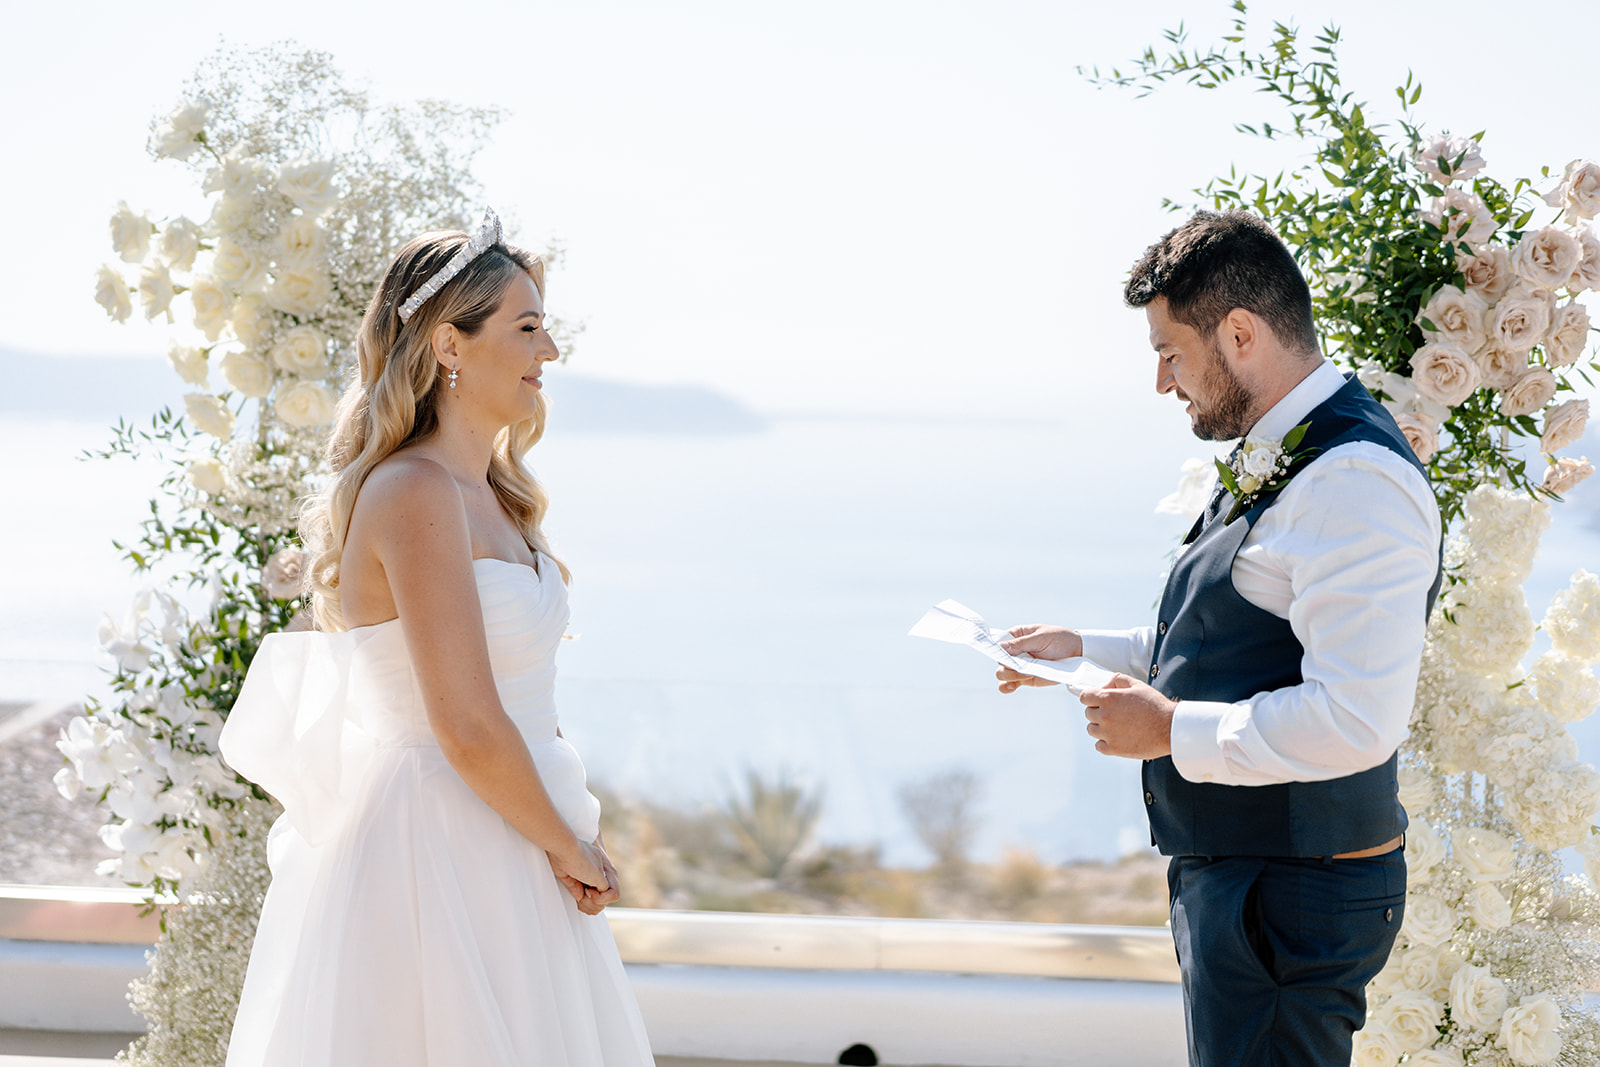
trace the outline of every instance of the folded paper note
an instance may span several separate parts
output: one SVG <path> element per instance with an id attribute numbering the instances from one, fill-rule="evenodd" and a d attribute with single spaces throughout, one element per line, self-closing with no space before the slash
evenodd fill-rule
<path id="1" fill-rule="evenodd" d="M 1006 652 L 999 642 L 1012 638 L 1009 632 L 992 628 L 972 610 L 953 600 L 945 600 L 927 612 L 908 633 L 912 636 L 966 645 L 979 651 L 989 658 L 1018 672 L 1062 684 L 1076 696 L 1086 690 L 1106 685 L 1115 676 L 1112 672 L 1082 657 L 1059 660 L 1041 660 L 1025 655 L 1016 655 Z"/>

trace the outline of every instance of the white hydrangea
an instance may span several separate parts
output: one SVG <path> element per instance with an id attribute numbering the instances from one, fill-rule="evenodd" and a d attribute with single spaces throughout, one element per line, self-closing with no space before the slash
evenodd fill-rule
<path id="1" fill-rule="evenodd" d="M 1462 536 L 1468 547 L 1466 565 L 1473 577 L 1521 585 L 1531 573 L 1541 537 L 1552 521 L 1549 503 L 1531 495 L 1490 485 L 1483 485 L 1474 490 L 1465 500 Z"/>
<path id="2" fill-rule="evenodd" d="M 1549 635 L 1555 650 L 1586 664 L 1600 663 L 1600 577 L 1587 571 L 1580 571 L 1574 575 L 1569 587 L 1554 597 L 1542 624 L 1543 628 Z"/>
<path id="3" fill-rule="evenodd" d="M 1600 708 L 1600 681 L 1589 667 L 1576 657 L 1551 649 L 1534 661 L 1530 675 L 1540 705 L 1561 723 L 1581 722 Z"/>

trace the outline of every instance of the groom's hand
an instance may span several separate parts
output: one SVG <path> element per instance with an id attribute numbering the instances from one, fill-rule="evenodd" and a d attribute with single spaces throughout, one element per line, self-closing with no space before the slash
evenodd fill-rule
<path id="1" fill-rule="evenodd" d="M 1010 629 L 1011 638 L 1000 642 L 1002 649 L 1014 655 L 1027 655 L 1044 660 L 1058 660 L 1082 656 L 1082 640 L 1077 632 L 1063 627 L 1028 624 Z M 996 672 L 1000 693 L 1010 693 L 1022 686 L 1049 686 L 1057 683 L 1015 671 L 1002 665 Z"/>
<path id="2" fill-rule="evenodd" d="M 1154 759 L 1171 754 L 1171 723 L 1176 703 L 1142 682 L 1117 673 L 1106 686 L 1084 691 L 1080 698 L 1085 707 L 1088 734 L 1096 740 L 1096 751 L 1105 754 L 1140 759 Z"/>

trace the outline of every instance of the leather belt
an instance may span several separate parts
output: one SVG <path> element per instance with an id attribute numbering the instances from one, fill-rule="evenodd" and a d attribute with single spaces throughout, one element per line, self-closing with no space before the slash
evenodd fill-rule
<path id="1" fill-rule="evenodd" d="M 1404 842 L 1404 834 L 1386 843 L 1364 849 L 1332 855 L 1331 859 L 1352 859 L 1367 858 L 1386 854 L 1402 847 Z"/>

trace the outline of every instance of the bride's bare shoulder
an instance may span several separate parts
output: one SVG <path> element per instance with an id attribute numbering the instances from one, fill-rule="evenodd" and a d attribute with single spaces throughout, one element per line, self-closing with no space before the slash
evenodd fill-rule
<path id="1" fill-rule="evenodd" d="M 351 539 L 359 535 L 381 541 L 416 530 L 423 525 L 438 525 L 442 519 L 449 525 L 464 521 L 464 508 L 459 488 L 446 469 L 431 458 L 414 452 L 400 452 L 387 457 L 375 466 L 359 490 L 351 518 Z"/>

